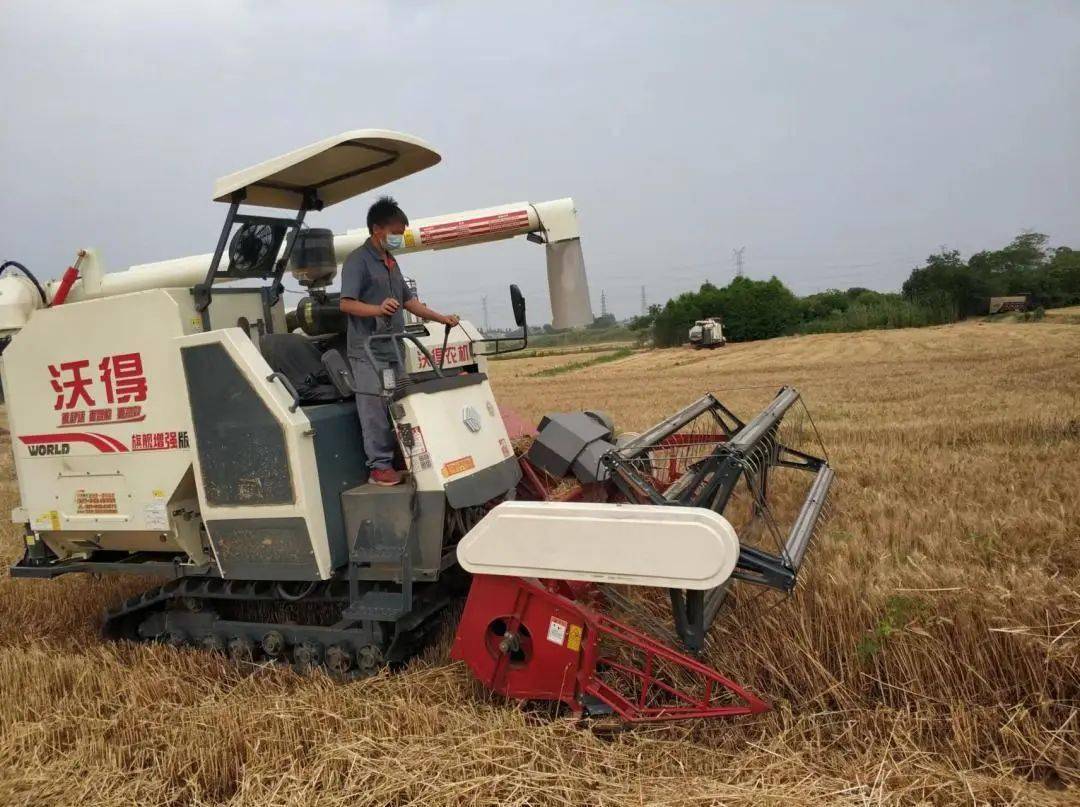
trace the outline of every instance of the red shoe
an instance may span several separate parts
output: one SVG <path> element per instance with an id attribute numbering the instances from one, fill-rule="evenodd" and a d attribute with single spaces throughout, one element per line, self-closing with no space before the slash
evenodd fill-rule
<path id="1" fill-rule="evenodd" d="M 401 472 L 394 469 L 373 469 L 370 473 L 368 482 L 371 484 L 382 486 L 395 486 L 401 483 L 403 478 Z"/>

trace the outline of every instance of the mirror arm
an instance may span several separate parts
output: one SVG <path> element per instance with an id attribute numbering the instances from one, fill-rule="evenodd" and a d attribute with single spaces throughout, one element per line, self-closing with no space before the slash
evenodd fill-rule
<path id="1" fill-rule="evenodd" d="M 495 343 L 495 352 L 491 354 L 482 354 L 492 356 L 504 353 L 516 352 L 525 349 L 528 344 L 528 340 L 527 323 L 523 328 L 523 332 L 521 337 L 500 337 L 472 340 L 471 344 L 474 345 L 484 343 Z M 500 349 L 500 343 L 504 341 L 512 342 L 516 343 L 520 341 L 521 345 L 505 350 Z"/>

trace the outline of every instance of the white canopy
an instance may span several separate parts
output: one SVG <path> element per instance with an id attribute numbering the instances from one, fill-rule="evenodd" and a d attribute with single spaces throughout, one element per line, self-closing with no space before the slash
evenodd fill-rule
<path id="1" fill-rule="evenodd" d="M 242 189 L 246 191 L 244 203 L 264 207 L 295 209 L 301 208 L 306 190 L 312 192 L 324 207 L 337 203 L 435 165 L 442 159 L 426 142 L 407 134 L 380 129 L 362 129 L 346 132 L 290 152 L 218 179 L 214 187 L 214 201 L 230 202 L 232 193 Z"/>

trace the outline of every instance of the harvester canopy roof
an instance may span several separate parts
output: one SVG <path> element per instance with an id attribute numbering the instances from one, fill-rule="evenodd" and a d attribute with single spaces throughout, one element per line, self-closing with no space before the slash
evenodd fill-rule
<path id="1" fill-rule="evenodd" d="M 214 201 L 229 202 L 236 191 L 245 190 L 245 204 L 275 208 L 298 209 L 303 205 L 305 193 L 311 193 L 324 208 L 435 165 L 442 157 L 422 140 L 407 134 L 381 129 L 361 129 L 349 131 L 290 152 L 218 179 L 214 187 Z"/>

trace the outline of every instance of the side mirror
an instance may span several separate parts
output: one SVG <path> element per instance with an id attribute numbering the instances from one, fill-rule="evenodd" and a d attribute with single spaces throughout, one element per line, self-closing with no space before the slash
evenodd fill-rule
<path id="1" fill-rule="evenodd" d="M 510 292 L 511 302 L 516 326 L 524 328 L 526 325 L 526 306 L 525 299 L 520 290 L 516 284 L 510 284 Z"/>
<path id="2" fill-rule="evenodd" d="M 526 322 L 526 305 L 524 297 L 517 285 L 511 283 L 510 288 L 511 303 L 516 325 L 522 330 L 521 334 L 507 337 L 496 337 L 472 340 L 472 344 L 475 355 L 491 356 L 523 350 L 528 345 L 528 328 Z M 515 346 L 504 349 L 500 348 L 502 342 L 509 342 Z M 490 345 L 492 350 L 486 348 Z"/>

